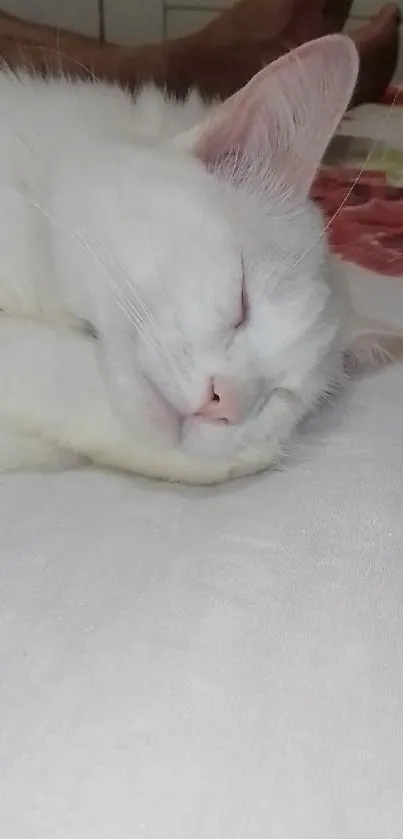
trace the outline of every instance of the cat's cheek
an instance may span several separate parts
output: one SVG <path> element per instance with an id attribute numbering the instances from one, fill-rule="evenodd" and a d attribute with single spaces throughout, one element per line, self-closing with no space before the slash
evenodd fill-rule
<path id="1" fill-rule="evenodd" d="M 125 426 L 136 442 L 147 447 L 177 448 L 181 440 L 181 424 L 179 418 L 144 380 L 132 378 L 129 384 L 125 381 L 123 387 L 117 388 L 115 396 L 116 406 Z"/>
<path id="2" fill-rule="evenodd" d="M 171 409 L 150 390 L 145 399 L 146 416 L 150 425 L 150 429 L 154 430 L 160 439 L 170 445 L 179 445 L 181 437 L 181 429 L 179 419 Z"/>

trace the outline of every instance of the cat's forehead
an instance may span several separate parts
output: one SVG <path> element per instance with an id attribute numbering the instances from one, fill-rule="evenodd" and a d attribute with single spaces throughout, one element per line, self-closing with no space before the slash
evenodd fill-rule
<path id="1" fill-rule="evenodd" d="M 187 259 L 193 256 L 204 262 L 210 258 L 218 258 L 224 254 L 228 260 L 232 252 L 237 249 L 237 236 L 230 204 L 225 193 L 208 173 L 200 173 L 198 166 L 194 165 L 175 170 L 162 179 L 155 178 L 144 190 L 142 205 L 143 220 L 148 226 L 154 240 L 158 240 L 164 251 Z"/>
<path id="2" fill-rule="evenodd" d="M 200 207 L 192 208 L 185 205 L 176 214 L 166 215 L 162 212 L 157 222 L 155 218 L 149 228 L 153 254 L 151 267 L 156 264 L 155 255 L 159 254 L 158 261 L 168 281 L 173 280 L 178 289 L 182 287 L 183 295 L 187 297 L 199 288 L 214 291 L 214 297 L 221 295 L 234 277 L 242 277 L 242 255 L 235 233 L 226 220 L 200 211 Z"/>
<path id="3" fill-rule="evenodd" d="M 205 230 L 213 232 L 217 227 L 228 228 L 230 221 L 230 205 L 224 191 L 219 183 L 195 159 L 178 161 L 174 160 L 171 166 L 167 160 L 162 171 L 154 173 L 154 177 L 144 185 L 145 196 L 150 212 L 162 214 L 168 223 L 174 223 L 178 217 L 184 226 L 202 225 Z"/>

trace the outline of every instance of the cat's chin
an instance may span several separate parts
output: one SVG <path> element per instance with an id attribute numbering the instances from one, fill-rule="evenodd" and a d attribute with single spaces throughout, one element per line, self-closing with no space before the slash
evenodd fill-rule
<path id="1" fill-rule="evenodd" d="M 278 442 L 269 443 L 265 442 L 260 445 L 239 445 L 240 427 L 202 421 L 195 418 L 188 418 L 183 422 L 181 440 L 176 452 L 165 452 L 160 461 L 160 477 L 175 482 L 198 485 L 208 485 L 224 483 L 245 477 L 255 475 L 275 467 L 280 461 L 282 452 Z M 171 474 L 163 473 L 171 459 Z"/>
<path id="2" fill-rule="evenodd" d="M 205 486 L 224 483 L 245 477 L 255 475 L 275 466 L 279 455 L 279 449 L 269 446 L 260 448 L 249 448 L 231 458 L 207 456 L 197 457 L 178 448 L 165 450 L 147 449 L 142 448 L 136 452 L 131 451 L 130 464 L 130 470 L 149 478 L 183 484 Z M 126 461 L 124 468 L 129 467 Z"/>
<path id="3" fill-rule="evenodd" d="M 231 460 L 234 453 L 234 439 L 236 432 L 236 428 L 219 422 L 215 423 L 211 423 L 195 417 L 192 417 L 185 420 L 182 424 L 182 429 L 180 449 L 187 456 L 202 460 L 207 458 L 213 460 Z"/>

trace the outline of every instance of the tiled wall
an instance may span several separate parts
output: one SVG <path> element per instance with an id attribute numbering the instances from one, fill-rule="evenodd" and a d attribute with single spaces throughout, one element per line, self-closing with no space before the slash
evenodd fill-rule
<path id="1" fill-rule="evenodd" d="M 0 0 L 0 8 L 7 12 L 38 22 L 62 27 L 96 36 L 104 34 L 107 40 L 123 43 L 137 43 L 155 41 L 188 33 L 201 27 L 223 8 L 233 5 L 234 0 L 63 0 Z"/>
<path id="2" fill-rule="evenodd" d="M 78 31 L 88 35 L 98 36 L 100 20 L 99 13 L 102 2 L 98 0 L 59 0 L 0 0 L 0 8 L 4 11 L 40 23 L 44 23 Z"/>
<path id="3" fill-rule="evenodd" d="M 187 34 L 200 28 L 208 23 L 222 9 L 233 5 L 234 0 L 165 0 L 164 9 L 164 29 L 166 37 L 174 37 Z"/>
<path id="4" fill-rule="evenodd" d="M 150 42 L 186 34 L 196 30 L 206 24 L 222 9 L 233 5 L 234 0 L 63 0 L 0 0 L 0 8 L 25 18 L 74 30 L 99 37 L 103 35 L 107 40 L 128 44 Z M 385 4 L 386 0 L 355 0 L 347 28 L 355 27 L 369 20 L 372 14 Z M 403 80 L 403 46 L 397 77 Z M 403 0 L 398 0 L 398 5 L 403 8 Z"/>
<path id="5" fill-rule="evenodd" d="M 349 20 L 346 26 L 346 31 L 356 28 L 368 22 L 374 14 L 378 12 L 380 8 L 386 5 L 386 0 L 354 0 L 351 11 Z M 401 33 L 400 54 L 398 64 L 395 75 L 395 80 L 399 82 L 403 81 L 403 26 L 402 24 Z M 394 0 L 395 4 L 400 7 L 403 15 L 403 0 Z"/>
<path id="6" fill-rule="evenodd" d="M 194 31 L 209 22 L 220 9 L 233 5 L 233 0 L 165 0 L 164 15 L 164 32 L 166 37 L 173 37 Z M 387 0 L 354 0 L 346 30 L 356 28 L 368 22 L 375 13 L 385 4 Z M 400 59 L 395 78 L 399 81 L 403 80 L 403 27 L 402 29 L 402 42 Z M 395 0 L 396 4 L 401 7 L 403 15 L 403 0 Z"/>

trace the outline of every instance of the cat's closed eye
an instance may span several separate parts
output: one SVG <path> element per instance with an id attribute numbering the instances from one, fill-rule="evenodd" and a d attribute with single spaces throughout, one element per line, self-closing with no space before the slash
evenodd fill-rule
<path id="1" fill-rule="evenodd" d="M 246 324 L 248 317 L 249 309 L 244 277 L 243 275 L 241 293 L 238 312 L 234 328 L 238 329 Z"/>

